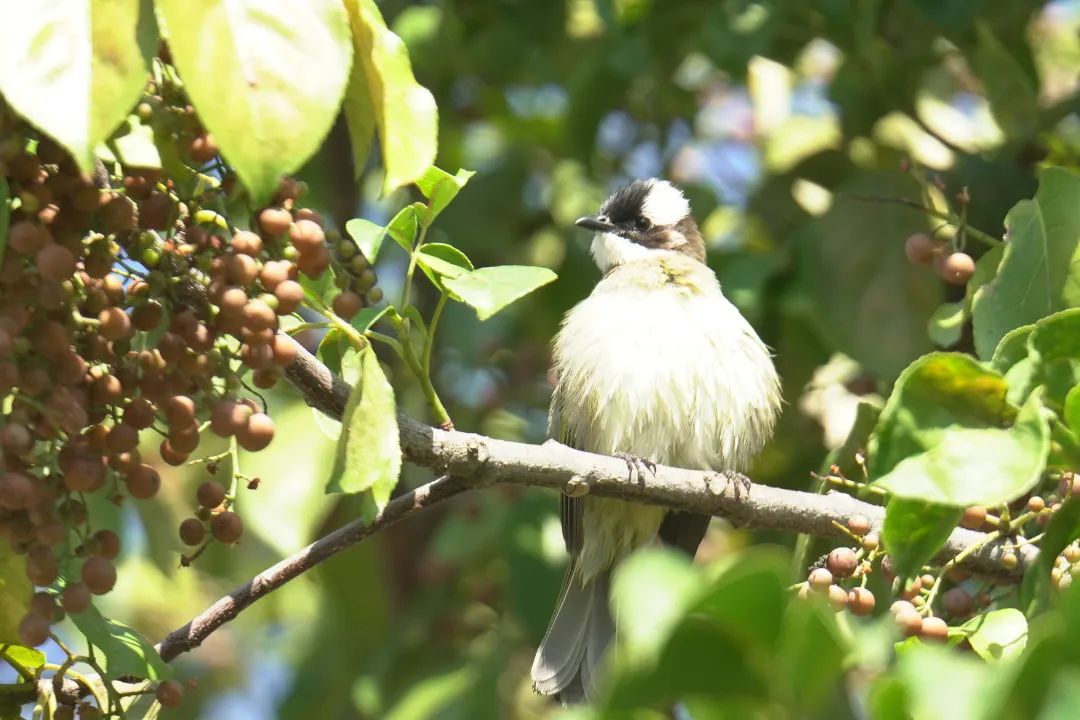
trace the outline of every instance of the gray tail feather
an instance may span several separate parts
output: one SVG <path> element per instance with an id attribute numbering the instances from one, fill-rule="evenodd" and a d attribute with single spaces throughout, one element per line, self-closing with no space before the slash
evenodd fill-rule
<path id="1" fill-rule="evenodd" d="M 592 698 L 601 661 L 614 636 L 615 629 L 609 606 L 610 575 L 606 571 L 583 586 L 575 577 L 575 563 L 571 561 L 555 611 L 545 635 L 536 653 L 530 674 L 536 691 L 545 695 L 557 694 L 564 705 Z"/>

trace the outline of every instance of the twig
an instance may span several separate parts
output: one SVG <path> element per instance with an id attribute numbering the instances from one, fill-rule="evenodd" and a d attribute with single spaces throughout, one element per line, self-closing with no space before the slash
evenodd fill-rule
<path id="1" fill-rule="evenodd" d="M 852 515 L 864 515 L 875 530 L 881 530 L 885 509 L 842 493 L 814 494 L 752 483 L 745 476 L 686 470 L 659 465 L 645 484 L 628 477 L 625 461 L 580 451 L 552 442 L 536 445 L 498 440 L 460 431 L 443 431 L 401 415 L 398 419 L 402 451 L 409 461 L 447 475 L 391 501 L 371 523 L 355 520 L 264 571 L 217 602 L 186 625 L 168 635 L 157 650 L 167 661 L 200 645 L 216 629 L 262 597 L 330 557 L 386 527 L 464 491 L 500 483 L 539 486 L 579 495 L 586 493 L 724 517 L 737 526 L 806 533 L 818 537 L 845 538 L 844 525 Z M 964 553 L 965 568 L 1006 579 L 1017 580 L 1038 558 L 1039 549 L 1031 545 L 1016 546 L 1010 539 L 991 539 L 984 533 L 957 528 L 950 535 L 938 556 L 944 562 Z M 311 406 L 334 418 L 341 418 L 351 388 L 298 344 L 297 358 L 284 372 Z M 1005 570 L 999 561 L 1005 552 L 1015 552 L 1019 561 L 1012 570 Z"/>

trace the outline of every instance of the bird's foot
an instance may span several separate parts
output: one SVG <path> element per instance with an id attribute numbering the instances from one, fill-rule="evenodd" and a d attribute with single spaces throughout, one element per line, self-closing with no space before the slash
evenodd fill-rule
<path id="1" fill-rule="evenodd" d="M 616 452 L 613 456 L 626 462 L 629 473 L 629 480 L 638 484 L 644 487 L 646 471 L 650 475 L 655 476 L 656 468 L 656 463 L 643 457 L 624 452 Z"/>
<path id="2" fill-rule="evenodd" d="M 723 488 L 716 494 L 729 495 L 733 500 L 740 501 L 745 497 L 749 497 L 752 485 L 751 479 L 739 473 L 731 473 L 729 474 L 713 474 L 707 477 L 707 485 L 714 493 L 718 490 L 712 485 L 711 478 L 723 480 Z"/>

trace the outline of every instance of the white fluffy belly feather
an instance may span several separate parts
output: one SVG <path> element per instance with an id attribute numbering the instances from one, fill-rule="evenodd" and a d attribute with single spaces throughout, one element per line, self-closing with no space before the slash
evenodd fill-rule
<path id="1" fill-rule="evenodd" d="M 576 447 L 604 454 L 627 452 L 660 463 L 693 469 L 744 470 L 770 435 L 779 404 L 779 387 L 769 352 L 746 321 L 723 296 L 713 274 L 704 265 L 690 261 L 636 262 L 617 267 L 600 282 L 592 294 L 568 313 L 555 344 L 555 367 L 560 387 L 552 409 L 554 431 Z M 589 497 L 585 503 L 580 571 L 584 580 L 613 564 L 631 550 L 652 540 L 663 517 L 663 509 Z"/>

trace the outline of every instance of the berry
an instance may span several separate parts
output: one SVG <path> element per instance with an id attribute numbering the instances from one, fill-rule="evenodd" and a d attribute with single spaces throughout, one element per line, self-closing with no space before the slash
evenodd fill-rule
<path id="1" fill-rule="evenodd" d="M 918 611 L 913 608 L 909 609 L 903 609 L 894 615 L 894 620 L 897 626 L 904 635 L 909 637 L 917 635 L 921 632 L 923 624 L 923 620 Z"/>
<path id="2" fill-rule="evenodd" d="M 81 572 L 82 580 L 93 595 L 102 595 L 111 591 L 115 584 L 117 578 L 115 566 L 110 559 L 100 556 L 92 556 L 84 561 Z"/>
<path id="3" fill-rule="evenodd" d="M 279 208 L 267 208 L 260 212 L 258 219 L 258 223 L 261 230 L 265 233 L 272 236 L 280 235 L 288 232 L 292 223 L 292 215 L 286 210 Z"/>
<path id="4" fill-rule="evenodd" d="M 853 573 L 858 564 L 858 560 L 855 552 L 849 548 L 844 547 L 840 547 L 831 551 L 828 556 L 826 562 L 826 567 L 834 576 L 843 578 L 848 577 Z"/>
<path id="5" fill-rule="evenodd" d="M 981 506 L 970 506 L 965 509 L 963 516 L 960 522 L 961 527 L 971 530 L 979 530 L 984 523 L 987 515 L 986 507 Z"/>
<path id="6" fill-rule="evenodd" d="M 916 233 L 909 236 L 905 243 L 905 253 L 909 262 L 919 265 L 929 265 L 941 251 L 940 246 L 929 236 L 923 233 Z"/>
<path id="7" fill-rule="evenodd" d="M 111 530 L 103 529 L 94 534 L 94 538 L 97 547 L 96 554 L 106 558 L 114 558 L 119 555 L 121 548 L 121 543 L 117 534 Z"/>
<path id="8" fill-rule="evenodd" d="M 942 594 L 942 606 L 949 615 L 955 618 L 967 616 L 972 610 L 974 605 L 974 599 L 965 589 L 958 587 L 954 587 Z"/>
<path id="9" fill-rule="evenodd" d="M 81 582 L 75 582 L 67 584 L 62 593 L 62 606 L 66 612 L 75 614 L 82 612 L 88 608 L 91 602 L 91 594 L 87 586 Z"/>
<path id="10" fill-rule="evenodd" d="M 816 590 L 822 591 L 826 591 L 833 581 L 833 576 L 826 568 L 816 568 L 809 574 L 808 581 L 811 587 Z"/>
<path id="11" fill-rule="evenodd" d="M 848 519 L 847 524 L 848 529 L 854 534 L 858 536 L 863 536 L 870 531 L 870 520 L 863 515 L 853 515 Z"/>
<path id="12" fill-rule="evenodd" d="M 251 414 L 243 428 L 237 432 L 237 441 L 242 448 L 252 452 L 261 450 L 268 446 L 274 437 L 274 424 L 269 415 L 261 412 Z"/>
<path id="13" fill-rule="evenodd" d="M 206 530 L 204 524 L 199 518 L 194 517 L 190 517 L 181 522 L 179 529 L 179 537 L 184 544 L 191 546 L 196 546 L 202 543 L 206 535 Z"/>
<path id="14" fill-rule="evenodd" d="M 135 499 L 148 499 L 154 497 L 159 491 L 161 483 L 159 472 L 151 466 L 146 464 L 139 464 L 126 475 L 125 482 L 128 491 Z"/>
<path id="15" fill-rule="evenodd" d="M 875 605 L 875 598 L 872 592 L 866 588 L 856 587 L 849 592 L 848 599 L 848 608 L 855 614 L 861 616 L 869 615 L 873 612 Z"/>
<path id="16" fill-rule="evenodd" d="M 232 544 L 237 542 L 243 534 L 243 525 L 242 521 L 238 515 L 230 511 L 224 511 L 212 517 L 210 523 L 211 532 L 214 538 L 220 542 L 227 544 Z"/>
<path id="17" fill-rule="evenodd" d="M 198 488 L 196 492 L 197 500 L 200 506 L 208 509 L 212 509 L 218 506 L 224 501 L 226 494 L 225 488 L 219 483 L 213 480 L 209 480 L 202 483 Z"/>
<path id="18" fill-rule="evenodd" d="M 29 613 L 23 617 L 18 626 L 18 633 L 21 644 L 27 647 L 35 647 L 44 644 L 48 638 L 49 634 L 49 621 L 33 613 Z"/>
<path id="19" fill-rule="evenodd" d="M 162 707 L 175 707 L 181 704 L 184 698 L 184 688 L 180 683 L 174 680 L 167 680 L 160 683 L 155 692 L 155 697 Z"/>
<path id="20" fill-rule="evenodd" d="M 931 642 L 945 642 L 948 637 L 948 626 L 941 618 L 932 616 L 922 619 L 919 635 L 923 640 Z"/>
<path id="21" fill-rule="evenodd" d="M 975 264 L 970 255 L 962 252 L 956 252 L 940 258 L 937 264 L 937 271 L 940 277 L 947 282 L 954 285 L 965 285 L 975 272 Z"/>

